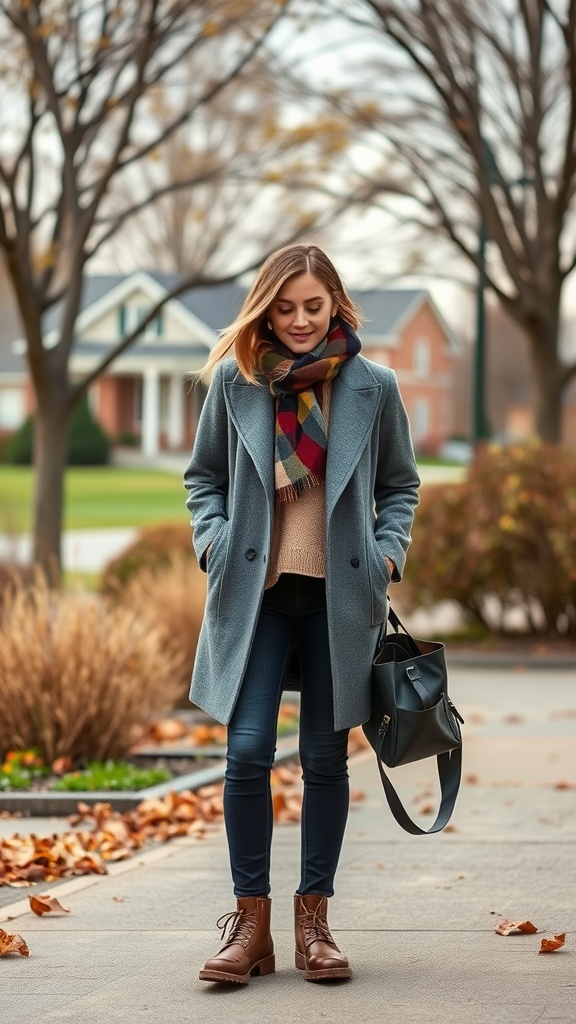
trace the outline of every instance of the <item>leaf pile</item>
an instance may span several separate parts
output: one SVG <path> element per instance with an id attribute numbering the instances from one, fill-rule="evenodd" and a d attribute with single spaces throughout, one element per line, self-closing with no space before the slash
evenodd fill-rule
<path id="1" fill-rule="evenodd" d="M 301 769 L 299 765 L 279 765 L 271 770 L 271 780 L 272 800 L 274 820 L 281 823 L 295 823 L 300 820 L 302 803 L 302 792 Z"/>
<path id="2" fill-rule="evenodd" d="M 122 813 L 113 811 L 109 803 L 78 804 L 78 813 L 70 818 L 71 825 L 88 824 L 85 828 L 42 837 L 34 835 L 5 837 L 0 842 L 0 885 L 26 886 L 41 881 L 50 881 L 74 875 L 107 873 L 106 863 L 128 859 L 149 842 L 165 842 L 177 836 L 194 835 L 200 838 L 206 834 L 207 826 L 222 821 L 222 786 L 206 786 L 196 792 L 168 793 L 165 797 L 142 800 L 134 810 Z"/>

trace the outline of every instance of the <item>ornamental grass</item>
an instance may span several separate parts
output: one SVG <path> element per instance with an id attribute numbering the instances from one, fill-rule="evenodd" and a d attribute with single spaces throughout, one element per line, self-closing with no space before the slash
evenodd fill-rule
<path id="1" fill-rule="evenodd" d="M 179 660 L 165 643 L 163 633 L 130 604 L 112 606 L 99 596 L 76 593 L 63 594 L 51 589 L 39 572 L 32 585 L 11 587 L 6 594 L 0 626 L 0 756 L 11 750 L 36 748 L 47 765 L 59 757 L 70 757 L 74 763 L 124 757 L 149 719 L 172 708 L 180 687 Z"/>
<path id="2" fill-rule="evenodd" d="M 180 706 L 190 707 L 188 700 L 191 673 L 194 661 L 206 598 L 206 575 L 200 569 L 195 559 L 180 552 L 172 552 L 166 556 L 166 562 L 140 569 L 119 593 L 120 603 L 133 609 L 142 619 L 149 618 L 162 637 L 164 649 L 169 651 L 176 664 L 175 677 L 178 681 L 178 702 Z"/>

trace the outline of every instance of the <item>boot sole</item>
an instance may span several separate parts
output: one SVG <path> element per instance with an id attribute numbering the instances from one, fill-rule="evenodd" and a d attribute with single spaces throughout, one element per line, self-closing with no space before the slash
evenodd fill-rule
<path id="1" fill-rule="evenodd" d="M 317 981 L 337 979 L 350 979 L 353 973 L 351 967 L 332 968 L 320 969 L 311 971 L 306 969 L 306 963 L 304 955 L 297 950 L 295 954 L 295 965 L 298 970 L 304 971 L 304 979 L 308 981 Z"/>
<path id="2" fill-rule="evenodd" d="M 275 956 L 271 955 L 256 963 L 245 975 L 237 975 L 223 971 L 211 970 L 201 970 L 199 973 L 199 980 L 205 981 L 220 982 L 239 984 L 248 984 L 252 976 L 264 976 L 275 972 Z"/>

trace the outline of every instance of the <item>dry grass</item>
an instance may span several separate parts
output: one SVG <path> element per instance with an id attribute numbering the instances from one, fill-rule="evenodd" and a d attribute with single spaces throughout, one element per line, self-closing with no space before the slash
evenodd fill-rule
<path id="1" fill-rule="evenodd" d="M 63 594 L 50 590 L 40 575 L 32 586 L 10 588 L 5 601 L 0 629 L 0 752 L 37 746 L 47 763 L 62 755 L 77 761 L 125 756 L 139 730 L 151 716 L 173 707 L 179 688 L 179 660 L 165 644 L 163 634 L 136 605 L 112 606 L 99 597 L 80 593 Z"/>
<path id="2" fill-rule="evenodd" d="M 169 554 L 166 564 L 141 569 L 120 593 L 121 604 L 131 608 L 143 619 L 149 619 L 162 635 L 165 647 L 176 661 L 180 703 L 186 703 L 192 669 L 204 610 L 206 591 L 206 576 L 199 568 L 196 561 L 179 552 Z"/>

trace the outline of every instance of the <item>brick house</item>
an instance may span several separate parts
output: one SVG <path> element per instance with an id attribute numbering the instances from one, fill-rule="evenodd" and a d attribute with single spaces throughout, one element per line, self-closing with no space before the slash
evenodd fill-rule
<path id="1" fill-rule="evenodd" d="M 152 456 L 160 450 L 179 451 L 190 448 L 204 393 L 202 386 L 190 387 L 190 373 L 202 366 L 221 329 L 231 322 L 242 300 L 243 289 L 235 283 L 195 289 L 168 303 L 139 339 L 90 387 L 90 401 L 95 415 L 113 440 L 135 439 L 145 454 Z M 396 372 L 411 421 L 416 447 L 429 450 L 451 435 L 453 427 L 453 392 L 454 340 L 427 292 L 423 290 L 386 289 L 351 292 L 367 318 L 361 334 L 364 353 L 371 359 L 391 366 Z M 139 271 L 125 277 L 93 276 L 86 278 L 82 309 L 77 322 L 77 339 L 71 358 L 71 374 L 81 377 L 97 365 L 112 345 L 117 344 L 173 285 L 175 278 Z M 27 377 L 24 340 L 13 335 L 0 344 L 0 432 L 12 432 L 32 409 L 32 393 Z M 59 309 L 47 314 L 44 337 L 47 347 L 57 341 Z"/>
<path id="2" fill-rule="evenodd" d="M 408 412 L 415 447 L 422 452 L 435 452 L 441 443 L 451 437 L 454 431 L 455 409 L 454 379 L 457 345 L 454 336 L 446 324 L 428 292 L 424 290 L 386 289 L 351 293 L 365 315 L 366 323 L 361 333 L 364 354 L 375 361 L 390 366 L 396 372 L 402 396 Z"/>

